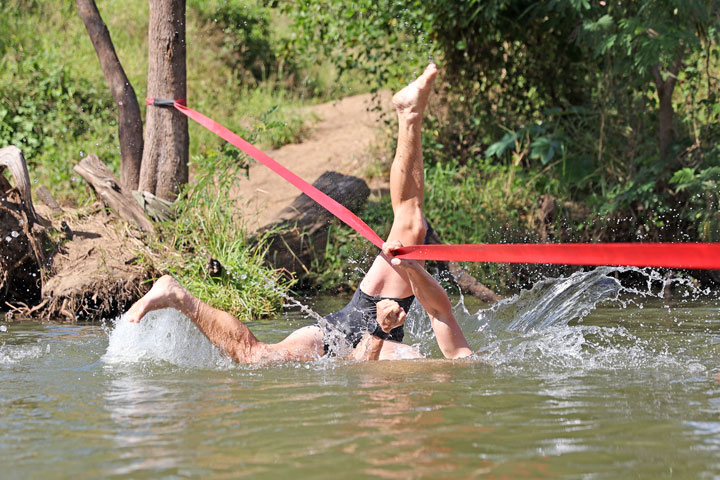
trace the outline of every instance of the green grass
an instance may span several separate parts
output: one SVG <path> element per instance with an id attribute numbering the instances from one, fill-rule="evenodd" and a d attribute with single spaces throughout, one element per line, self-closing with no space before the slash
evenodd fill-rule
<path id="1" fill-rule="evenodd" d="M 291 285 L 287 277 L 267 267 L 264 260 L 264 248 L 262 242 L 251 245 L 245 235 L 237 210 L 212 188 L 203 185 L 188 191 L 188 196 L 179 206 L 179 215 L 175 222 L 162 224 L 158 238 L 152 248 L 161 254 L 152 262 L 158 270 L 171 273 L 193 294 L 212 306 L 232 314 L 242 319 L 261 319 L 271 317 L 282 308 L 282 296 Z M 211 277 L 208 273 L 208 262 L 213 258 L 222 264 L 224 270 L 219 276 Z"/>

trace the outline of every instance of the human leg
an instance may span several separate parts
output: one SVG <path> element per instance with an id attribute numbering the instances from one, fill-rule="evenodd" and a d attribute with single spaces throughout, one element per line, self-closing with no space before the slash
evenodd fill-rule
<path id="1" fill-rule="evenodd" d="M 426 228 L 422 210 L 424 194 L 424 170 L 421 143 L 421 121 L 437 70 L 434 64 L 430 64 L 419 78 L 394 95 L 393 102 L 398 118 L 398 132 L 397 147 L 390 174 L 390 187 L 394 218 L 388 241 L 396 240 L 405 245 L 414 245 L 424 243 Z M 391 266 L 387 257 L 379 256 L 375 261 L 363 280 L 360 287 L 368 295 L 401 298 L 410 296 L 412 292 L 405 273 Z"/>
<path id="2" fill-rule="evenodd" d="M 394 225 L 407 226 L 407 231 L 416 229 L 414 222 L 403 221 L 404 209 L 408 209 L 410 213 L 416 215 L 418 210 L 422 211 L 422 206 L 424 195 L 424 171 L 421 141 L 421 124 L 423 115 L 437 71 L 435 64 L 430 64 L 420 77 L 394 95 L 392 100 L 398 119 L 398 136 L 396 150 L 390 173 L 390 187 L 391 199 L 394 215 Z"/>
<path id="3" fill-rule="evenodd" d="M 281 342 L 275 344 L 261 343 L 243 323 L 228 313 L 213 308 L 196 298 L 173 278 L 166 275 L 158 279 L 150 291 L 130 308 L 126 316 L 130 322 L 139 322 L 144 315 L 151 311 L 166 308 L 175 308 L 190 318 L 210 341 L 224 351 L 235 361 L 241 363 L 249 363 L 278 360 L 310 360 L 323 354 L 322 333 L 318 327 L 306 327 L 294 332 Z"/>

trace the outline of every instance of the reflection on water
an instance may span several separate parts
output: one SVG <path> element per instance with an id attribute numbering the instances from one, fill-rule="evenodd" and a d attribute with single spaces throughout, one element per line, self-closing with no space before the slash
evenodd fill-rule
<path id="1" fill-rule="evenodd" d="M 428 407 L 429 399 L 438 392 L 417 392 L 414 386 L 405 383 L 408 372 L 401 369 L 390 375 L 380 366 L 374 364 L 362 369 L 358 387 L 358 409 L 361 413 L 356 421 L 348 425 L 348 436 L 359 438 L 366 436 L 385 438 L 386 454 L 370 456 L 366 460 L 368 464 L 363 473 L 369 476 L 384 478 L 396 478 L 421 477 L 433 478 L 456 471 L 459 466 L 452 454 L 452 450 L 445 441 L 455 436 L 482 434 L 484 427 L 466 426 L 456 432 L 448 432 L 439 436 L 435 434 L 434 429 L 448 423 L 444 410 L 458 406 L 452 401 L 433 407 Z M 438 369 L 428 364 L 420 367 L 415 363 L 406 366 L 420 368 L 431 383 L 445 384 L 452 381 L 452 371 L 442 366 Z M 358 441 L 344 447 L 343 451 L 349 454 L 360 454 Z"/>
<path id="2" fill-rule="evenodd" d="M 176 446 L 184 427 L 175 414 L 176 404 L 169 397 L 169 391 L 151 380 L 129 375 L 112 379 L 104 396 L 106 408 L 110 414 L 110 419 L 117 425 L 112 438 L 121 459 L 130 460 L 113 471 L 113 475 L 129 474 L 136 471 L 173 468 L 178 465 L 180 459 L 175 458 Z"/>
<path id="3" fill-rule="evenodd" d="M 714 478 L 720 475 L 720 381 L 713 379 L 718 373 L 720 314 L 717 301 L 686 298 L 670 301 L 656 298 L 662 287 L 653 280 L 646 291 L 630 291 L 615 280 L 613 270 L 600 269 L 545 283 L 491 308 L 470 312 L 461 299 L 455 310 L 477 356 L 469 361 L 442 361 L 423 312 L 414 309 L 408 319 L 408 343 L 416 343 L 429 359 L 418 361 L 355 363 L 335 359 L 262 366 L 234 366 L 181 315 L 171 310 L 158 312 L 138 326 L 119 320 L 108 332 L 98 327 L 11 324 L 0 336 L 0 461 L 5 467 L 2 478 L 175 478 L 179 477 L 228 478 L 259 477 L 326 478 L 588 478 L 646 477 Z M 260 338 L 273 341 L 314 320 L 292 313 L 277 321 L 250 325 Z"/>

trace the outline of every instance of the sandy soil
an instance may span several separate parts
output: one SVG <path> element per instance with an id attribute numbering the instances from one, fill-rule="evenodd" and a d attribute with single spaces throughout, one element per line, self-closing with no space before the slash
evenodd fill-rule
<path id="1" fill-rule="evenodd" d="M 391 92 L 383 91 L 378 94 L 382 110 L 372 110 L 377 103 L 371 94 L 352 96 L 344 99 L 306 108 L 311 115 L 320 119 L 313 127 L 309 137 L 301 143 L 288 145 L 267 152 L 270 156 L 308 182 L 312 183 L 324 172 L 329 170 L 364 178 L 367 174 L 367 167 L 377 153 L 377 143 L 382 125 L 382 115 L 390 110 Z M 239 203 L 243 207 L 248 229 L 252 231 L 269 223 L 280 211 L 291 203 L 301 193 L 268 168 L 260 164 L 255 164 L 250 167 L 249 178 L 240 181 L 235 192 L 240 198 Z"/>

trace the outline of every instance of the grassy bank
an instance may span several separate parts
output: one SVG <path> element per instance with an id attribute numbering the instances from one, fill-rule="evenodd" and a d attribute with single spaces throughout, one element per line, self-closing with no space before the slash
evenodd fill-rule
<path id="1" fill-rule="evenodd" d="M 115 109 L 93 47 L 72 1 L 5 1 L 0 8 L 0 146 L 17 144 L 26 155 L 32 180 L 37 185 L 45 185 L 64 206 L 82 207 L 95 200 L 82 179 L 72 173 L 72 167 L 89 153 L 95 153 L 117 173 L 120 159 Z M 293 67 L 294 80 L 287 80 L 277 65 L 284 61 L 286 71 L 292 67 L 275 53 L 280 40 L 269 37 L 271 12 L 243 2 L 190 2 L 187 9 L 188 70 L 188 97 L 190 104 L 263 147 L 274 147 L 301 139 L 311 119 L 299 115 L 297 107 L 331 95 L 332 89 L 323 92 L 322 80 Z M 248 161 L 210 132 L 190 122 L 191 183 L 177 206 L 177 221 L 160 225 L 157 237 L 148 240 L 149 250 L 140 256 L 158 271 L 172 273 L 204 301 L 246 319 L 267 317 L 281 309 L 281 296 L 291 284 L 263 264 L 263 243 L 250 245 L 242 227 L 243 221 L 234 205 L 224 202 L 233 181 L 241 181 Z M 97 2 L 114 42 L 115 49 L 141 103 L 146 88 L 148 3 L 138 0 L 127 2 L 111 0 Z M 207 264 L 213 258 L 225 267 L 221 274 L 209 278 Z M 239 40 L 252 43 L 257 51 L 239 52 Z M 247 73 L 255 67 L 261 68 L 258 76 Z"/>

